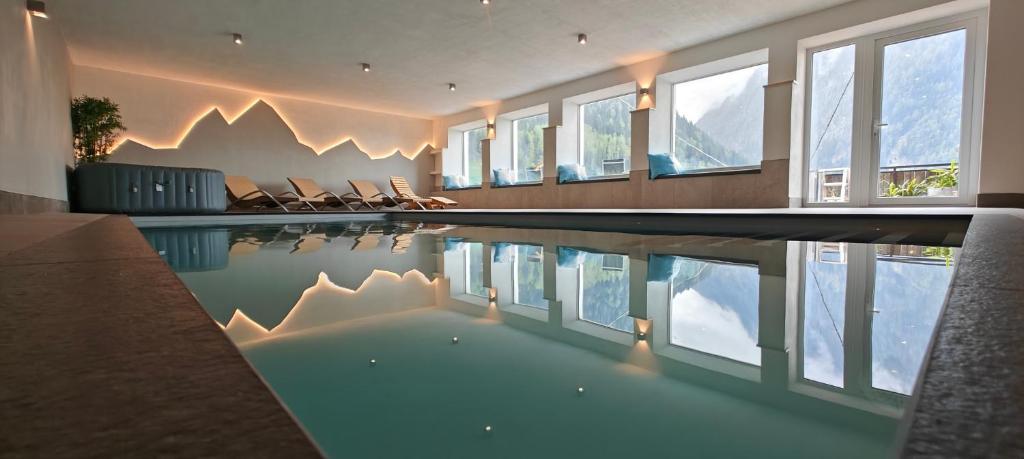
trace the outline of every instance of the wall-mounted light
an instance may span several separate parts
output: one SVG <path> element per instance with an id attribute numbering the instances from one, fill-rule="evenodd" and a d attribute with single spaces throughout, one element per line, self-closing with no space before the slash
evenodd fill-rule
<path id="1" fill-rule="evenodd" d="M 647 336 L 645 332 L 638 332 L 636 336 L 638 341 L 646 341 L 647 337 Z"/>
<path id="2" fill-rule="evenodd" d="M 648 96 L 650 93 L 650 88 L 648 87 L 643 87 L 639 89 L 639 94 L 642 96 Z"/>
<path id="3" fill-rule="evenodd" d="M 363 73 L 364 72 L 369 72 L 371 71 L 371 67 L 369 63 L 362 63 L 361 65 Z"/>
<path id="4" fill-rule="evenodd" d="M 456 89 L 456 84 L 454 83 L 449 83 L 448 86 L 449 91 L 450 91 L 454 92 Z"/>
<path id="5" fill-rule="evenodd" d="M 243 43 L 243 38 L 241 34 L 237 33 L 233 33 L 233 42 L 237 45 L 242 45 Z"/>
<path id="6" fill-rule="evenodd" d="M 581 33 L 579 34 L 578 35 L 578 43 L 581 45 L 586 45 L 588 40 L 587 34 Z"/>
<path id="7" fill-rule="evenodd" d="M 486 138 L 490 140 L 494 140 L 496 137 L 496 124 L 493 122 L 488 122 L 486 125 Z"/>
<path id="8" fill-rule="evenodd" d="M 29 13 L 33 16 L 45 19 L 49 19 L 46 10 L 45 3 L 40 0 L 27 0 L 26 7 Z"/>

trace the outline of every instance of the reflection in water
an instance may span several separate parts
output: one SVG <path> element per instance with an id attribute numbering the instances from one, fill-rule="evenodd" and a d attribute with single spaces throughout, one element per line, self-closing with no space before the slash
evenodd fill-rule
<path id="1" fill-rule="evenodd" d="M 757 341 L 759 280 L 757 266 L 699 260 L 678 257 L 671 282 L 670 343 L 676 345 L 755 365 L 760 365 L 761 357 Z"/>
<path id="2" fill-rule="evenodd" d="M 907 395 L 911 393 L 939 316 L 948 285 L 952 275 L 952 268 L 949 264 L 949 252 L 912 246 L 877 246 L 875 258 L 874 292 L 874 313 L 871 320 L 872 385 L 876 388 Z"/>
<path id="3" fill-rule="evenodd" d="M 700 451 L 702 456 L 873 457 L 885 455 L 896 438 L 904 404 L 912 392 L 951 277 L 955 249 L 894 245 L 798 242 L 498 228 L 356 223 L 143 230 L 150 240 L 329 456 L 378 457 L 603 457 L 636 454 L 635 438 L 644 445 L 644 454 L 674 457 L 681 451 Z M 490 438 L 478 437 L 482 425 L 496 426 Z"/>
<path id="4" fill-rule="evenodd" d="M 837 387 L 843 387 L 845 318 L 846 312 L 847 244 L 834 242 L 808 242 L 807 246 L 804 269 L 803 296 L 804 317 L 803 342 L 804 350 L 803 375 L 807 379 Z"/>

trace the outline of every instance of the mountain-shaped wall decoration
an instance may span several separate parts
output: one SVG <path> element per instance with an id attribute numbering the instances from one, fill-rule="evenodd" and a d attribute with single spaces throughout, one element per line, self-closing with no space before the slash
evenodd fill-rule
<path id="1" fill-rule="evenodd" d="M 318 152 L 300 140 L 292 128 L 274 107 L 262 100 L 258 100 L 236 118 L 229 121 L 218 108 L 213 108 L 202 116 L 185 132 L 176 145 L 169 147 L 152 147 L 129 137 L 112 151 L 111 162 L 180 167 L 195 167 L 221 170 L 228 175 L 245 175 L 271 191 L 283 191 L 289 189 L 286 177 L 302 177 L 315 179 L 326 189 L 340 193 L 349 191 L 346 179 L 367 179 L 376 182 L 381 189 L 386 189 L 388 175 L 404 175 L 417 190 L 428 185 L 433 162 L 430 155 L 420 154 L 433 147 L 426 143 L 416 152 L 401 152 L 396 148 L 386 155 L 376 157 L 365 151 L 351 138 L 344 138 Z"/>

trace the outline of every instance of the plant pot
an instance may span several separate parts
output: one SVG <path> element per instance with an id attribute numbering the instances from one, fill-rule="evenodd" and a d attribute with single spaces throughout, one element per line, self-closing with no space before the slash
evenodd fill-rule
<path id="1" fill-rule="evenodd" d="M 929 187 L 927 190 L 927 197 L 956 197 L 956 188 L 954 187 L 935 188 Z"/>

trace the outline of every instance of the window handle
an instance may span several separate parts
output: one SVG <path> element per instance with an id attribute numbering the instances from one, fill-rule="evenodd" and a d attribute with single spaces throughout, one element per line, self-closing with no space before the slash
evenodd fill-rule
<path id="1" fill-rule="evenodd" d="M 880 132 L 881 128 L 889 126 L 887 125 L 889 124 L 878 121 L 877 120 L 874 124 L 874 133 L 877 134 Z"/>

